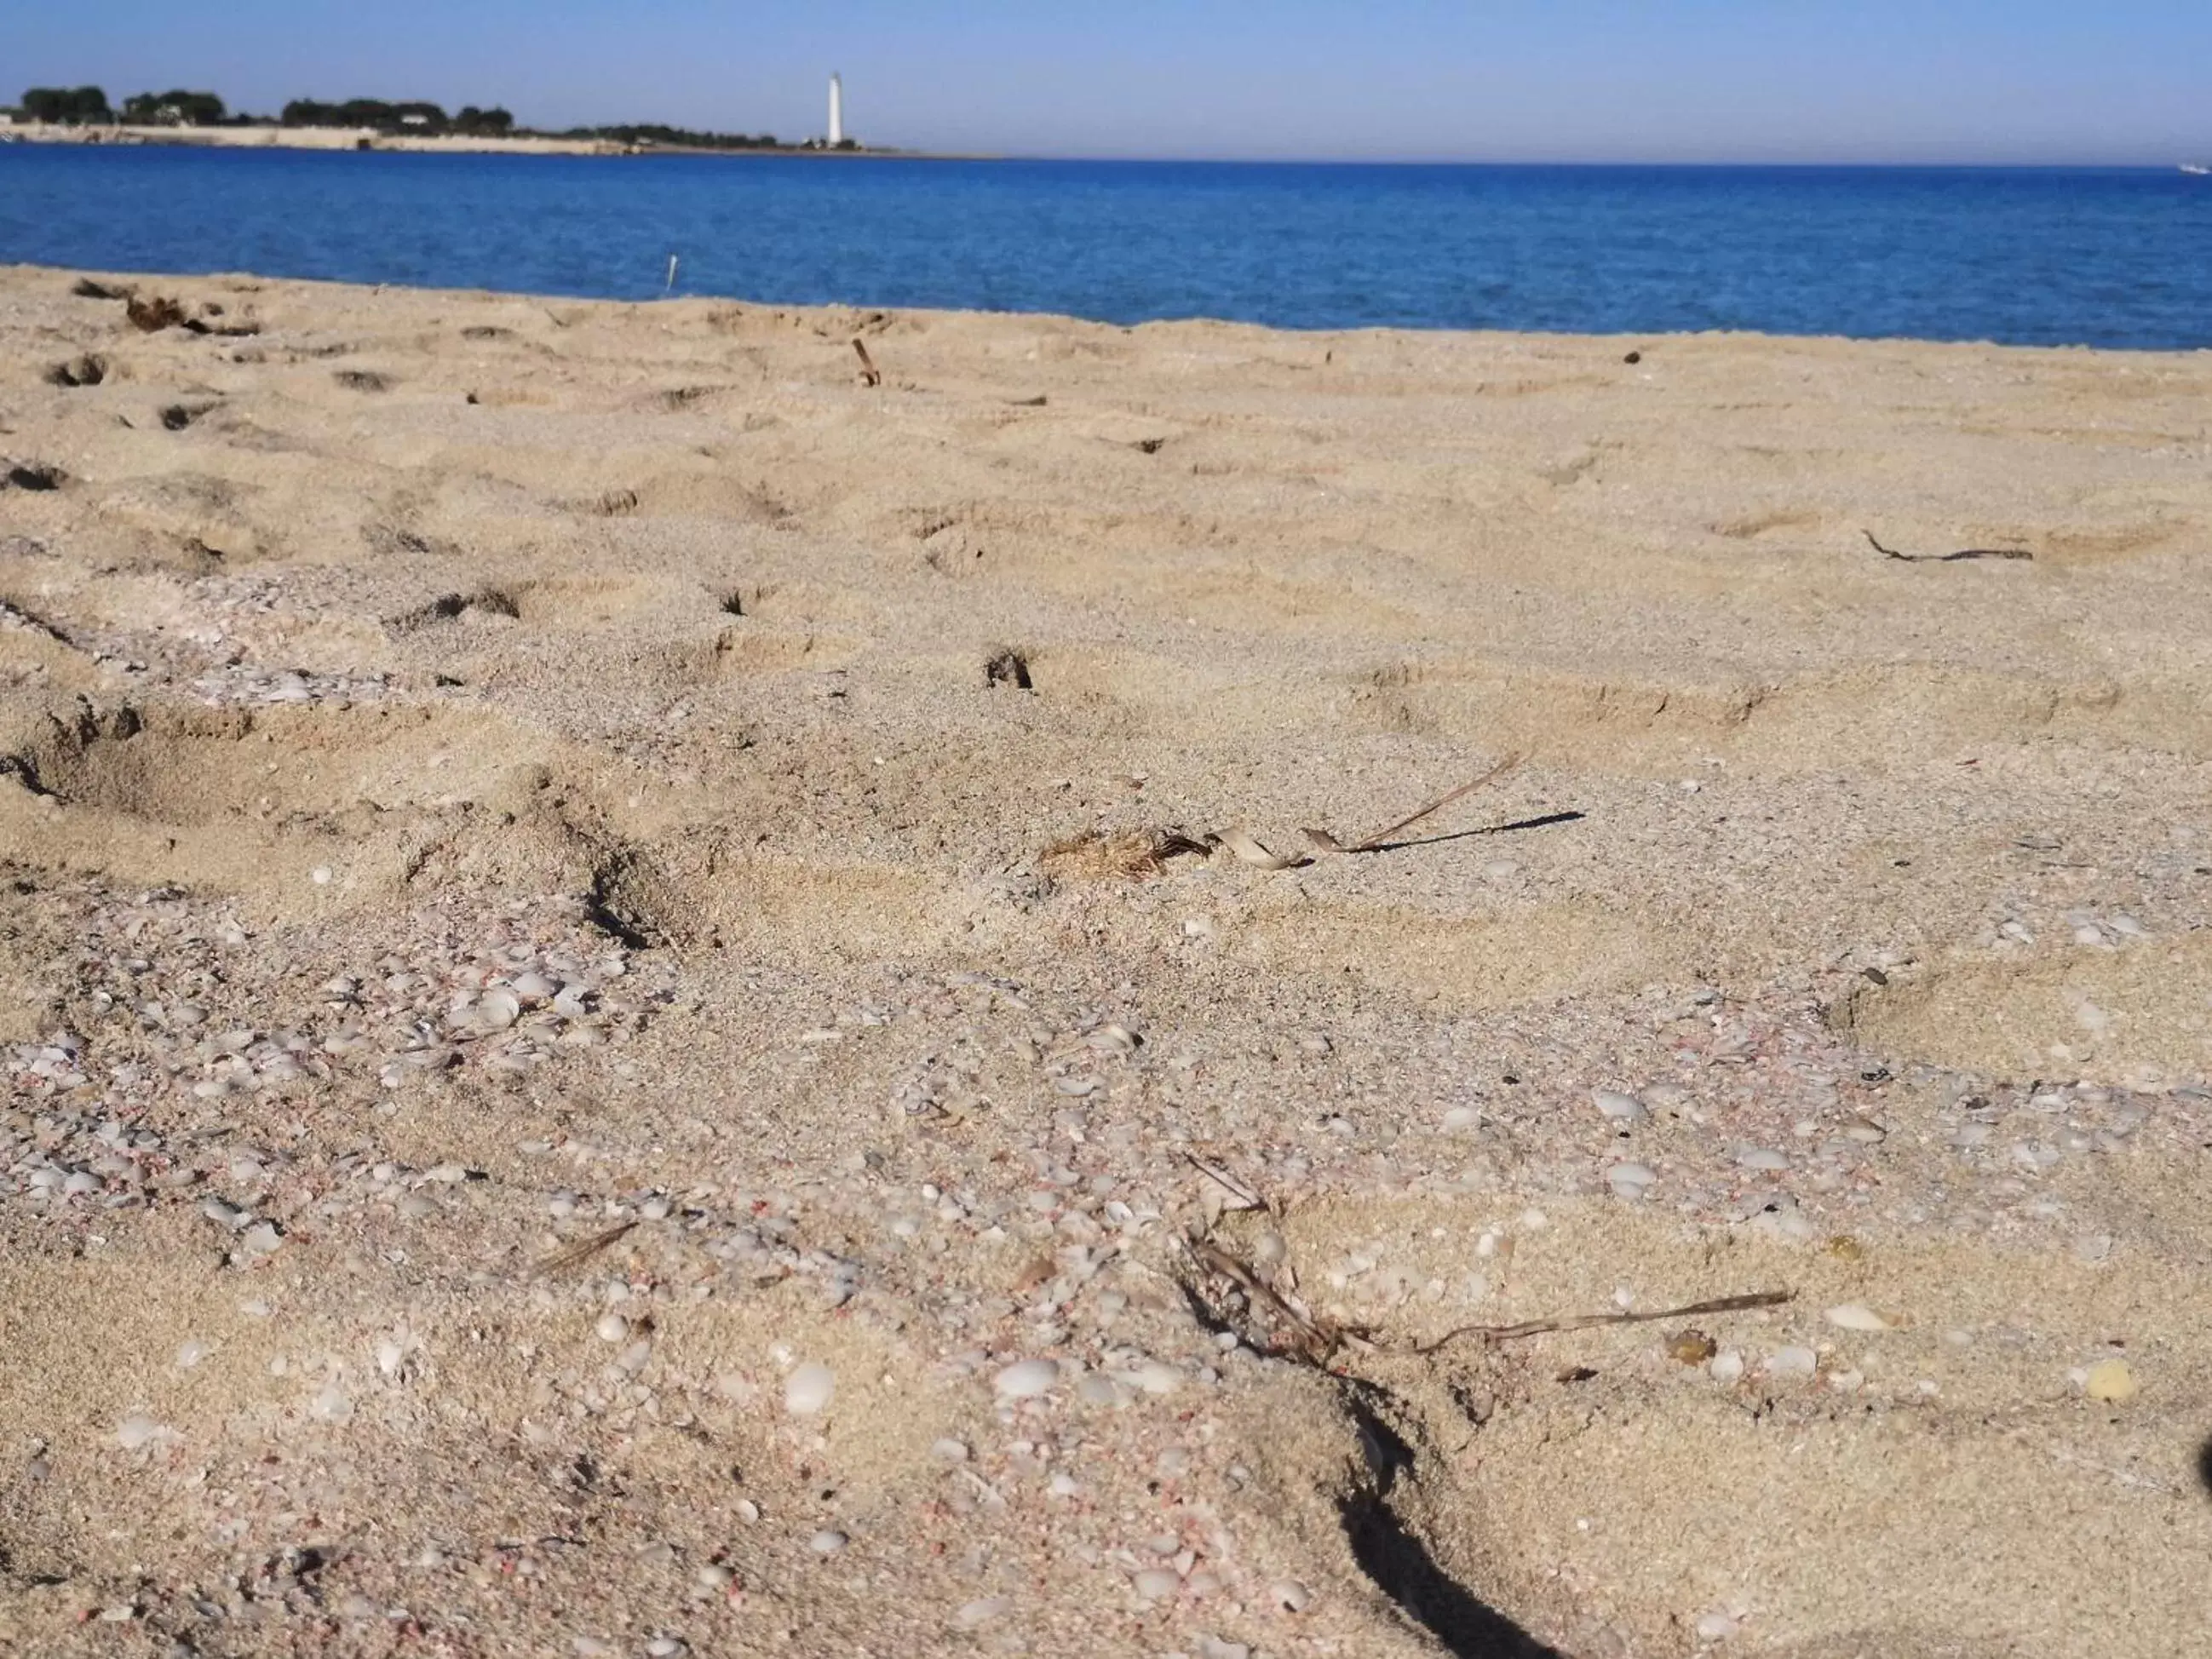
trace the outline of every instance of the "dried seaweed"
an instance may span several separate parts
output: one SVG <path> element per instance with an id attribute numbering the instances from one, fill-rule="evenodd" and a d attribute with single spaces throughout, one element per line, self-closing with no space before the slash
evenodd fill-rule
<path id="1" fill-rule="evenodd" d="M 1910 562 L 1945 562 L 1978 560 L 2032 561 L 2035 556 L 2031 551 L 2017 549 L 1989 549 L 1972 548 L 1941 554 L 1918 554 L 1904 552 L 1885 546 L 1869 532 L 1861 532 L 1875 550 L 1891 560 Z"/>

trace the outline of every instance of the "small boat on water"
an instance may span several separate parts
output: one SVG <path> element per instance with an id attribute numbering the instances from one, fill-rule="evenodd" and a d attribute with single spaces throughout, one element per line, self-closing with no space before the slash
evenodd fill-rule
<path id="1" fill-rule="evenodd" d="M 2182 163 L 2179 168 L 2183 173 L 2193 176 L 2212 176 L 2212 165 L 2198 163 Z"/>

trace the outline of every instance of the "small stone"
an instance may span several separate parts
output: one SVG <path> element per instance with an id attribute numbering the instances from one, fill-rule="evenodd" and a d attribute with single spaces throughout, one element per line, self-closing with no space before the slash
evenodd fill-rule
<path id="1" fill-rule="evenodd" d="M 603 1340 L 611 1343 L 622 1342 L 628 1339 L 629 1329 L 629 1322 L 618 1312 L 609 1310 L 599 1316 L 594 1326 L 595 1334 Z"/>
<path id="2" fill-rule="evenodd" d="M 808 1362 L 795 1368 L 785 1382 L 785 1405 L 787 1412 L 795 1416 L 815 1416 L 827 1408 L 834 1397 L 836 1384 L 835 1372 L 828 1365 L 817 1362 Z"/>
<path id="3" fill-rule="evenodd" d="M 688 1644 L 679 1638 L 664 1635 L 648 1640 L 644 1650 L 649 1659 L 679 1659 L 689 1651 Z"/>
<path id="4" fill-rule="evenodd" d="M 965 1462 L 970 1457 L 970 1450 L 967 1444 L 957 1439 L 947 1437 L 935 1440 L 931 1448 L 932 1455 L 946 1463 L 956 1464 Z"/>
<path id="5" fill-rule="evenodd" d="M 1633 1094 L 1607 1089 L 1598 1089 L 1592 1091 L 1592 1100 L 1601 1115 L 1608 1120 L 1620 1124 L 1631 1124 L 1645 1120 L 1649 1114 L 1644 1103 Z"/>
<path id="6" fill-rule="evenodd" d="M 709 1590 L 717 1591 L 726 1589 L 734 1581 L 735 1574 L 728 1566 L 717 1563 L 708 1563 L 699 1567 L 695 1573 L 695 1579 L 699 1585 Z"/>
<path id="7" fill-rule="evenodd" d="M 1039 1397 L 1049 1392 L 1060 1380 L 1060 1366 L 1051 1359 L 1040 1358 L 1023 1361 L 1004 1367 L 994 1378 L 994 1392 L 1009 1400 Z"/>
<path id="8" fill-rule="evenodd" d="M 1175 1597 L 1182 1583 L 1177 1574 L 1170 1569 L 1154 1568 L 1140 1571 L 1133 1576 L 1133 1586 L 1139 1596 L 1146 1601 L 1159 1601 Z"/>
<path id="9" fill-rule="evenodd" d="M 2140 1386 L 2130 1365 L 2124 1359 L 2113 1358 L 2100 1361 L 2088 1368 L 2082 1386 L 2087 1398 L 2104 1403 L 2122 1404 L 2132 1401 L 2140 1393 Z"/>
<path id="10" fill-rule="evenodd" d="M 1276 1581 L 1269 1589 L 1269 1600 L 1275 1607 L 1288 1613 L 1296 1613 L 1304 1612 L 1311 1605 L 1312 1595 L 1308 1587 L 1298 1580 L 1287 1578 Z"/>
<path id="11" fill-rule="evenodd" d="M 1708 1374 L 1716 1381 L 1726 1384 L 1731 1384 L 1740 1380 L 1744 1374 L 1745 1362 L 1740 1351 L 1728 1350 L 1717 1354 L 1707 1364 Z"/>
<path id="12" fill-rule="evenodd" d="M 1010 1599 L 1004 1596 L 992 1596 L 972 1601 L 962 1606 L 954 1615 L 953 1623 L 958 1628 L 964 1630 L 975 1629 L 1002 1616 L 1012 1606 Z"/>
<path id="13" fill-rule="evenodd" d="M 1726 1640 L 1736 1634 L 1740 1629 L 1739 1620 L 1723 1613 L 1710 1612 L 1699 1616 L 1694 1625 L 1695 1634 L 1700 1641 L 1716 1643 Z"/>
<path id="14" fill-rule="evenodd" d="M 850 1540 L 843 1532 L 831 1528 L 824 1528 L 815 1533 L 809 1540 L 809 1547 L 814 1553 L 826 1556 L 835 1554 L 846 1548 Z"/>
<path id="15" fill-rule="evenodd" d="M 1783 1154 L 1769 1148 L 1744 1145 L 1735 1147 L 1732 1156 L 1735 1162 L 1742 1168 L 1769 1172 L 1780 1172 L 1790 1169 L 1790 1160 Z"/>

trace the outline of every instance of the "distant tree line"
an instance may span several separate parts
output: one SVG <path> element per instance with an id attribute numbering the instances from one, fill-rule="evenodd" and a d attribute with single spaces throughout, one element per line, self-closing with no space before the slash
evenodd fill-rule
<path id="1" fill-rule="evenodd" d="M 506 136 L 515 131 L 513 115 L 502 107 L 484 109 L 471 105 L 450 117 L 439 104 L 423 101 L 390 102 L 368 99 L 352 99 L 337 104 L 298 99 L 285 105 L 279 118 L 283 125 L 305 127 L 369 128 L 392 132 L 455 133 L 474 136 Z"/>
<path id="2" fill-rule="evenodd" d="M 572 129 L 558 136 L 577 139 L 602 139 L 632 145 L 646 144 L 677 148 L 726 150 L 780 148 L 773 134 L 755 136 L 697 131 L 655 124 L 640 124 Z"/>
<path id="3" fill-rule="evenodd" d="M 88 86 L 74 88 L 31 88 L 24 93 L 20 107 L 22 114 L 33 120 L 65 125 L 80 125 L 111 122 L 114 118 L 105 93 L 100 87 Z"/>
<path id="4" fill-rule="evenodd" d="M 62 125 L 96 125 L 120 121 L 133 125 L 222 125 L 257 124 L 262 118 L 230 114 L 222 98 L 210 92 L 175 89 L 162 93 L 140 93 L 125 99 L 119 112 L 112 107 L 103 89 L 94 85 L 72 88 L 31 88 L 25 92 L 16 112 L 29 119 Z"/>
<path id="5" fill-rule="evenodd" d="M 136 125 L 171 125 L 195 126 L 271 125 L 270 118 L 229 113 L 222 99 L 213 93 L 180 90 L 136 94 L 125 100 L 118 117 L 101 88 L 88 86 L 73 88 L 33 88 L 25 92 L 17 113 L 31 120 L 63 125 L 96 125 L 121 121 Z M 298 99 L 286 104 L 275 122 L 287 127 L 368 128 L 387 133 L 498 137 L 530 135 L 505 108 L 467 106 L 451 117 L 435 102 L 351 99 L 337 103 Z M 611 141 L 627 145 L 713 150 L 781 149 L 775 136 L 697 131 L 654 123 L 571 129 L 558 137 Z M 846 139 L 843 148 L 856 148 L 854 140 Z"/>
<path id="6" fill-rule="evenodd" d="M 223 100 L 213 93 L 175 90 L 161 94 L 139 94 L 125 100 L 122 111 L 122 120 L 135 125 L 211 125 L 223 124 L 228 117 Z"/>

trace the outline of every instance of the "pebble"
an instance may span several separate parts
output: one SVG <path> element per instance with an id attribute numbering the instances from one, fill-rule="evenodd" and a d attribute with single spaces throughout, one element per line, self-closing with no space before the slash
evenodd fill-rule
<path id="1" fill-rule="evenodd" d="M 1741 1352 L 1732 1349 L 1723 1351 L 1713 1357 L 1707 1365 L 1708 1373 L 1715 1381 L 1730 1385 L 1741 1379 L 1745 1371 L 1745 1362 Z"/>
<path id="2" fill-rule="evenodd" d="M 1694 1626 L 1695 1634 L 1700 1641 L 1718 1642 L 1726 1640 L 1738 1633 L 1741 1627 L 1738 1620 L 1724 1613 L 1711 1612 L 1699 1616 Z"/>
<path id="3" fill-rule="evenodd" d="M 1734 1161 L 1742 1168 L 1771 1172 L 1785 1171 L 1790 1168 L 1790 1161 L 1784 1154 L 1772 1149 L 1745 1145 L 1735 1147 L 1732 1154 Z"/>
<path id="4" fill-rule="evenodd" d="M 1644 1103 L 1633 1094 L 1607 1089 L 1596 1089 L 1592 1091 L 1592 1100 L 1598 1111 L 1607 1120 L 1624 1124 L 1638 1122 L 1647 1118 L 1649 1114 Z"/>
<path id="5" fill-rule="evenodd" d="M 817 1362 L 806 1362 L 794 1369 L 785 1382 L 785 1405 L 787 1412 L 795 1416 L 816 1416 L 827 1408 L 835 1396 L 836 1376 L 830 1366 Z"/>
<path id="6" fill-rule="evenodd" d="M 830 1528 L 824 1528 L 815 1533 L 809 1540 L 809 1547 L 814 1553 L 826 1556 L 835 1554 L 843 1550 L 850 1541 L 848 1535 L 841 1531 Z"/>
<path id="7" fill-rule="evenodd" d="M 611 1343 L 624 1341 L 629 1337 L 629 1323 L 619 1312 L 609 1310 L 600 1316 L 595 1323 L 594 1329 L 600 1340 Z"/>
<path id="8" fill-rule="evenodd" d="M 649 1659 L 679 1659 L 689 1651 L 688 1644 L 681 1638 L 665 1635 L 648 1640 L 644 1650 Z"/>
<path id="9" fill-rule="evenodd" d="M 1002 1595 L 975 1599 L 963 1605 L 954 1615 L 953 1623 L 958 1628 L 964 1630 L 974 1629 L 1000 1617 L 1008 1611 L 1012 1604 L 1009 1598 Z"/>
<path id="10" fill-rule="evenodd" d="M 2122 1358 L 2113 1358 L 2100 1361 L 2088 1368 L 2082 1385 L 2086 1395 L 2091 1400 L 2110 1404 L 2122 1404 L 2136 1399 L 2140 1391 L 2140 1385 L 2128 1363 Z"/>
<path id="11" fill-rule="evenodd" d="M 1180 1577 L 1172 1571 L 1163 1567 L 1141 1571 L 1133 1575 L 1133 1586 L 1139 1597 L 1149 1601 L 1166 1601 L 1176 1595 L 1181 1585 Z"/>
<path id="12" fill-rule="evenodd" d="M 1276 1581 L 1269 1589 L 1269 1597 L 1272 1603 L 1281 1610 L 1294 1613 L 1304 1612 L 1311 1604 L 1312 1595 L 1308 1587 L 1298 1580 L 1287 1578 Z"/>
<path id="13" fill-rule="evenodd" d="M 994 1392 L 1009 1400 L 1039 1397 L 1048 1393 L 1059 1382 L 1060 1368 L 1054 1360 L 1040 1358 L 1021 1361 L 1001 1369 L 994 1378 Z"/>

